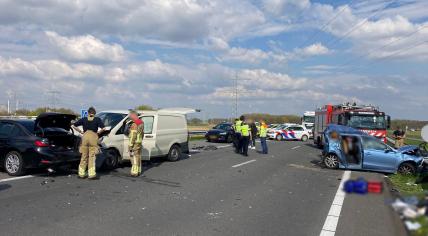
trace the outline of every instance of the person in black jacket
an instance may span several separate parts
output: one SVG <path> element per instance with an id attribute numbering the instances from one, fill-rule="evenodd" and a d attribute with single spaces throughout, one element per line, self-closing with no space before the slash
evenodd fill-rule
<path id="1" fill-rule="evenodd" d="M 256 141 L 258 130 L 256 125 L 254 121 L 251 121 L 250 123 L 251 135 L 251 139 L 250 143 L 251 149 L 255 150 L 256 148 Z"/>

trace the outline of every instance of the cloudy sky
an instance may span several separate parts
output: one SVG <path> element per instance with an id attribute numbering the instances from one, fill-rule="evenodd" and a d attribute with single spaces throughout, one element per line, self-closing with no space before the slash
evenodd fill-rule
<path id="1" fill-rule="evenodd" d="M 158 107 L 192 107 L 202 109 L 207 117 L 233 116 L 235 81 L 239 91 L 239 112 L 267 112 L 275 114 L 298 114 L 324 104 L 351 101 L 379 106 L 394 118 L 427 119 L 428 81 L 428 0 L 205 0 L 12 0 L 0 0 L 0 105 L 5 105 L 8 98 L 21 107 L 30 108 L 47 105 L 69 107 L 77 111 L 94 104 L 98 109 L 127 109 L 139 104 L 148 104 Z"/>

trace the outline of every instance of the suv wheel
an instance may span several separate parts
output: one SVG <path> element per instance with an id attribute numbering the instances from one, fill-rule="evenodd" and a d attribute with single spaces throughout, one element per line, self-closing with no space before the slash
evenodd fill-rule
<path id="1" fill-rule="evenodd" d="M 172 162 L 176 161 L 180 159 L 182 154 L 181 149 L 178 145 L 173 145 L 170 150 L 167 157 L 168 161 L 172 161 Z"/>
<path id="2" fill-rule="evenodd" d="M 4 167 L 7 173 L 12 176 L 20 176 L 24 174 L 25 172 L 23 159 L 20 153 L 15 151 L 10 151 L 12 152 L 7 153 L 4 160 Z"/>
<path id="3" fill-rule="evenodd" d="M 119 164 L 119 155 L 117 151 L 113 149 L 107 149 L 105 153 L 106 159 L 105 159 L 103 164 L 103 168 L 108 170 L 112 170 L 117 168 Z"/>

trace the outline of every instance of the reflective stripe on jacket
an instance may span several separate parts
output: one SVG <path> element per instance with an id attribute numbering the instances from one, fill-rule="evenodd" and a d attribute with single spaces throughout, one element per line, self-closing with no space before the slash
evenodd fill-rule
<path id="1" fill-rule="evenodd" d="M 142 144 L 144 133 L 144 125 L 142 124 L 138 125 L 134 123 L 133 123 L 130 128 L 130 133 L 129 138 L 130 136 L 129 142 L 129 146 L 133 146 L 135 144 Z"/>
<path id="2" fill-rule="evenodd" d="M 260 128 L 260 137 L 267 137 L 267 126 L 265 125 L 261 125 Z"/>
<path id="3" fill-rule="evenodd" d="M 241 130 L 242 136 L 246 137 L 250 135 L 250 132 L 251 130 L 248 124 L 244 123 L 243 123 L 241 127 Z"/>
<path id="4" fill-rule="evenodd" d="M 243 122 L 241 121 L 236 121 L 235 126 L 235 132 L 237 133 L 241 133 L 242 125 Z"/>

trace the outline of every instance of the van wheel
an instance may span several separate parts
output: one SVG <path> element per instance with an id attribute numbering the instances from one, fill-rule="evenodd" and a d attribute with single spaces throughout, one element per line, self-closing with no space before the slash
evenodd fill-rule
<path id="1" fill-rule="evenodd" d="M 19 176 L 24 175 L 25 171 L 24 166 L 24 162 L 22 157 L 20 153 L 15 151 L 10 151 L 12 152 L 7 153 L 4 159 L 4 167 L 7 173 L 11 176 Z"/>
<path id="2" fill-rule="evenodd" d="M 113 149 L 109 149 L 105 152 L 106 158 L 103 164 L 103 168 L 107 170 L 112 170 L 117 168 L 119 164 L 119 155 L 117 151 Z"/>
<path id="3" fill-rule="evenodd" d="M 338 157 L 334 154 L 326 154 L 328 155 L 324 157 L 324 164 L 327 168 L 331 169 L 335 169 L 339 168 L 339 161 Z"/>
<path id="4" fill-rule="evenodd" d="M 399 167 L 397 171 L 399 173 L 403 175 L 414 175 L 416 172 L 416 168 L 413 164 L 409 163 L 402 163 Z"/>
<path id="5" fill-rule="evenodd" d="M 306 142 L 308 140 L 308 136 L 307 135 L 304 135 L 301 137 L 301 141 Z"/>
<path id="6" fill-rule="evenodd" d="M 173 145 L 170 150 L 167 157 L 168 161 L 175 162 L 173 161 L 178 161 L 181 157 L 182 154 L 181 149 L 178 145 Z"/>

